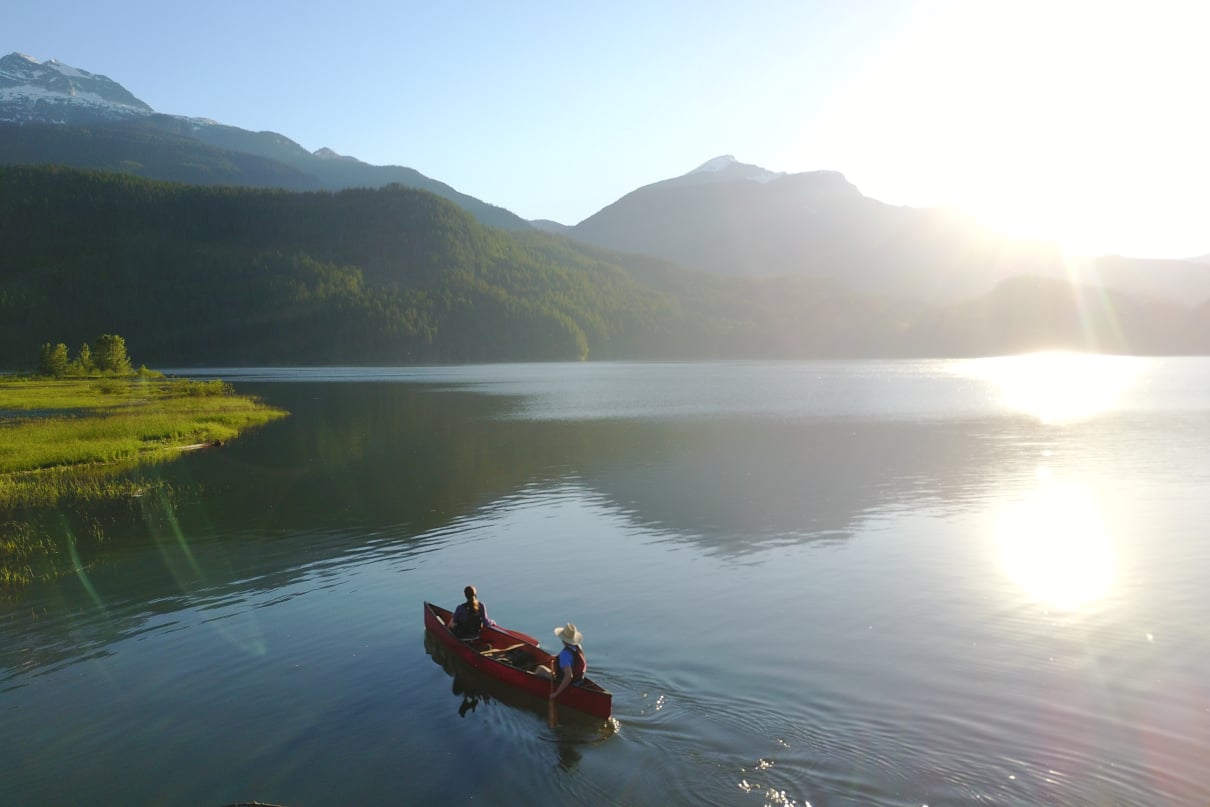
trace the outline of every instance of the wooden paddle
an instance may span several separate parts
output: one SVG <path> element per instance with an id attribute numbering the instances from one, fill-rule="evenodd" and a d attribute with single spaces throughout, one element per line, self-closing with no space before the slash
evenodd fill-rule
<path id="1" fill-rule="evenodd" d="M 526 643 L 522 642 L 505 648 L 495 648 L 481 651 L 481 654 L 486 656 L 495 654 L 508 652 L 512 650 L 526 646 Z"/>
<path id="2" fill-rule="evenodd" d="M 551 729 L 556 728 L 558 724 L 557 706 L 553 697 L 556 683 L 552 673 L 551 686 L 551 693 L 552 697 L 548 699 L 548 724 Z"/>

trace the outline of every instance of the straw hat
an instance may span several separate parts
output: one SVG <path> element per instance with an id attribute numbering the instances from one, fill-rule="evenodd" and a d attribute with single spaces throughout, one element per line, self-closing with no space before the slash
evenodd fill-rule
<path id="1" fill-rule="evenodd" d="M 563 643 L 571 645 L 581 645 L 583 636 L 573 623 L 568 622 L 564 627 L 556 627 L 553 632 L 556 637 L 560 639 Z"/>

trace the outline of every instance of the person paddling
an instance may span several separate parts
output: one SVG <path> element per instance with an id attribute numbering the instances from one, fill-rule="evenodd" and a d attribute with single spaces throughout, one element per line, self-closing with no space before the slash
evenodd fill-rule
<path id="1" fill-rule="evenodd" d="M 553 629 L 555 636 L 563 642 L 563 649 L 552 660 L 552 669 L 544 666 L 537 667 L 534 671 L 538 675 L 556 682 L 549 697 L 552 702 L 569 686 L 577 685 L 584 680 L 587 667 L 585 656 L 581 647 L 583 636 L 573 623 L 568 622 L 565 626 Z"/>
<path id="2" fill-rule="evenodd" d="M 496 623 L 488 617 L 485 604 L 478 600 L 476 588 L 472 585 L 467 585 L 464 590 L 466 601 L 456 608 L 449 624 L 450 629 L 461 639 L 472 639 L 477 638 L 484 627 L 494 627 Z"/>

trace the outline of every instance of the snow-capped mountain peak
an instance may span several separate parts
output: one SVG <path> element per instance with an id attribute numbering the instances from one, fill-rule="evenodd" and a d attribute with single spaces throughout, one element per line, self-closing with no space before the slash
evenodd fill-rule
<path id="1" fill-rule="evenodd" d="M 42 62 L 27 54 L 13 53 L 0 58 L 0 121 L 15 122 L 67 123 L 95 119 L 121 120 L 148 116 L 154 113 L 152 108 L 108 77 L 87 72 L 52 59 Z"/>
<path id="2" fill-rule="evenodd" d="M 321 159 L 338 160 L 353 162 L 361 162 L 355 158 L 340 154 L 328 147 L 322 147 L 312 152 L 312 155 Z"/>
<path id="3" fill-rule="evenodd" d="M 725 170 L 731 166 L 739 164 L 738 160 L 732 155 L 722 155 L 709 160 L 690 173 L 701 172 L 713 172 Z"/>
<path id="4" fill-rule="evenodd" d="M 709 160 L 687 174 L 683 175 L 682 179 L 688 179 L 700 181 L 722 181 L 745 180 L 766 183 L 786 176 L 786 172 L 773 172 L 758 166 L 739 162 L 733 155 L 722 155 Z"/>

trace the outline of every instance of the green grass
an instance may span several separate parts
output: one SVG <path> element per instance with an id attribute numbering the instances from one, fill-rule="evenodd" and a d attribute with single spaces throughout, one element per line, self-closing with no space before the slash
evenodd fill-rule
<path id="1" fill-rule="evenodd" d="M 13 378 L 0 379 L 0 591 L 27 583 L 37 576 L 35 568 L 54 569 L 54 541 L 31 526 L 31 519 L 58 506 L 83 511 L 106 503 L 137 498 L 146 492 L 147 481 L 137 481 L 126 472 L 141 464 L 170 460 L 191 447 L 229 441 L 245 430 L 288 415 L 252 397 L 238 395 L 225 382 L 154 379 L 137 377 L 56 380 Z"/>
<path id="2" fill-rule="evenodd" d="M 0 383 L 0 510 L 10 503 L 4 496 L 5 477 L 50 469 L 118 463 L 194 445 L 234 439 L 241 431 L 287 414 L 253 398 L 236 395 L 224 382 L 103 379 L 99 380 L 19 381 Z"/>

